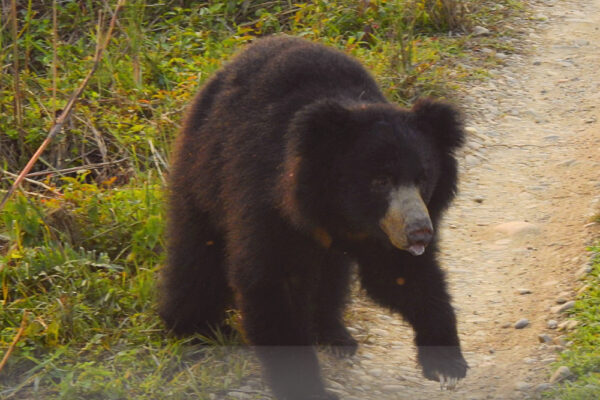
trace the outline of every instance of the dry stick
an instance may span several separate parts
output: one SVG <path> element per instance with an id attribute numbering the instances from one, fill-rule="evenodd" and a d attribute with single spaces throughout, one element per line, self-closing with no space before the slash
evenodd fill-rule
<path id="1" fill-rule="evenodd" d="M 10 355 L 16 346 L 26 327 L 28 314 L 25 310 L 19 329 L 12 342 L 8 348 L 1 361 L 0 362 L 0 373 L 7 362 Z"/>
<path id="2" fill-rule="evenodd" d="M 22 156 L 24 153 L 24 135 L 22 123 L 22 110 L 19 69 L 18 36 L 18 28 L 16 6 L 16 0 L 11 0 L 11 26 L 13 45 L 13 79 L 14 101 L 14 113 L 17 126 L 19 145 L 19 149 Z"/>
<path id="3" fill-rule="evenodd" d="M 104 41 L 102 41 L 101 34 L 101 18 L 99 21 L 98 38 L 92 67 L 80 85 L 73 94 L 59 117 L 56 119 L 56 123 L 51 129 L 48 135 L 24 168 L 0 203 L 0 210 L 1 210 L 20 184 L 25 176 L 31 169 L 37 160 L 52 140 L 60 131 L 63 125 L 68 118 L 74 105 L 82 93 L 91 77 L 95 72 L 99 65 L 103 52 L 111 38 L 112 33 L 118 12 L 125 2 L 125 0 L 119 0 L 114 12 Z"/>
<path id="4" fill-rule="evenodd" d="M 52 45 L 53 49 L 52 68 L 52 121 L 54 122 L 56 118 L 56 114 L 57 84 L 57 65 L 58 61 L 57 52 L 58 41 L 57 14 L 57 0 L 53 0 L 52 7 L 52 18 L 53 26 Z"/>
<path id="5" fill-rule="evenodd" d="M 116 160 L 104 162 L 100 163 L 90 164 L 70 168 L 62 169 L 56 169 L 40 171 L 27 174 L 26 177 L 29 178 L 39 176 L 55 175 L 56 174 L 60 175 L 68 173 L 75 172 L 82 170 L 87 170 L 96 169 L 115 164 L 123 162 L 128 160 L 128 158 L 124 158 Z"/>
<path id="6" fill-rule="evenodd" d="M 24 180 L 32 184 L 37 185 L 43 188 L 48 191 L 50 191 L 58 195 L 60 195 L 60 193 L 55 189 L 41 182 L 34 180 L 25 177 Z M 18 177 L 17 176 L 17 175 L 2 169 L 0 169 L 2 173 L 14 178 Z"/>

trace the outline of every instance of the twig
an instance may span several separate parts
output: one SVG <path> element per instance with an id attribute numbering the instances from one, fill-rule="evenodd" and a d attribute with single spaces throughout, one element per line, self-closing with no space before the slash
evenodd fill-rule
<path id="1" fill-rule="evenodd" d="M 123 162 L 129 160 L 126 158 L 122 158 L 122 159 L 100 163 L 84 165 L 77 167 L 73 167 L 64 169 L 56 170 L 49 170 L 39 171 L 27 174 L 26 177 L 33 177 L 54 174 L 60 174 L 58 175 L 74 172 L 81 170 L 102 168 L 102 167 Z"/>
<path id="2" fill-rule="evenodd" d="M 107 154 L 108 152 L 105 144 L 101 134 L 100 133 L 89 120 L 85 119 L 76 116 L 74 117 L 84 124 L 91 130 L 95 140 L 98 146 L 98 149 L 101 155 L 103 162 L 107 162 Z"/>
<path id="3" fill-rule="evenodd" d="M 37 160 L 52 140 L 60 131 L 63 125 L 70 115 L 73 107 L 87 85 L 89 80 L 98 68 L 104 50 L 110 41 L 118 12 L 125 2 L 125 0 L 119 0 L 114 12 L 107 32 L 103 41 L 101 31 L 101 20 L 99 21 L 98 38 L 92 67 L 80 85 L 72 95 L 67 104 L 46 138 L 21 172 L 5 196 L 0 203 L 0 211 L 2 209 L 10 197 L 15 191 L 25 176 L 31 169 Z"/>
<path id="4" fill-rule="evenodd" d="M 28 312 L 26 310 L 23 315 L 20 327 L 12 342 L 8 348 L 1 361 L 0 362 L 0 373 L 7 362 L 10 355 L 13 351 L 17 343 L 20 339 L 26 327 L 27 323 Z"/>
<path id="5" fill-rule="evenodd" d="M 26 178 L 22 179 L 32 184 L 37 185 L 43 188 L 56 194 L 60 195 L 61 193 L 57 191 L 51 187 L 41 182 Z M 12 173 L 2 169 L 0 169 L 0 171 L 4 174 L 5 174 L 14 178 L 18 177 L 18 175 Z"/>
<path id="6" fill-rule="evenodd" d="M 24 153 L 24 142 L 24 134 L 22 124 L 22 106 L 21 99 L 19 62 L 18 43 L 18 28 L 16 6 L 16 0 L 11 0 L 11 26 L 13 45 L 13 79 L 14 101 L 14 114 L 17 126 L 19 142 L 19 149 L 22 156 Z M 2 208 L 0 204 L 0 209 Z"/>

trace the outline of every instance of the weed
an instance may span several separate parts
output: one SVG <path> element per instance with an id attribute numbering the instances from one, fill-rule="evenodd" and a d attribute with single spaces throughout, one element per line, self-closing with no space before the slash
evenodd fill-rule
<path id="1" fill-rule="evenodd" d="M 597 399 L 600 392 L 600 354 L 597 350 L 600 346 L 600 246 L 595 246 L 589 250 L 594 254 L 593 269 L 588 278 L 588 288 L 580 295 L 570 316 L 579 322 L 577 329 L 567 338 L 572 344 L 561 355 L 562 360 L 558 364 L 568 366 L 573 374 L 572 380 L 564 382 L 556 389 L 544 394 L 547 398 L 567 400 L 590 400 Z"/>

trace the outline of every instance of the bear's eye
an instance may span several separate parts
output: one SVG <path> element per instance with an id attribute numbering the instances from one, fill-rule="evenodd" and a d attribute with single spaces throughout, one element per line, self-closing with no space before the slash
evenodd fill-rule
<path id="1" fill-rule="evenodd" d="M 381 176 L 374 178 L 371 182 L 371 186 L 372 190 L 380 192 L 381 191 L 385 191 L 390 189 L 393 183 L 391 177 L 387 176 Z"/>

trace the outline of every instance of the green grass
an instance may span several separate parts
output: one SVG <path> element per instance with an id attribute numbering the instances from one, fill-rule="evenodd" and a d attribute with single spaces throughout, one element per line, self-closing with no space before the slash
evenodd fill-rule
<path id="1" fill-rule="evenodd" d="M 590 248 L 594 255 L 593 268 L 587 280 L 588 289 L 580 295 L 571 314 L 571 318 L 579 321 L 578 327 L 567 339 L 573 343 L 561 355 L 561 362 L 557 365 L 566 365 L 574 375 L 571 380 L 562 384 L 556 389 L 546 394 L 547 398 L 566 400 L 597 400 L 600 392 L 600 257 L 600 245 Z"/>
<path id="2" fill-rule="evenodd" d="M 450 96 L 466 81 L 484 79 L 490 62 L 487 55 L 472 51 L 482 46 L 512 51 L 494 37 L 474 38 L 464 34 L 472 25 L 484 25 L 505 36 L 503 24 L 523 7 L 512 0 L 490 1 L 464 1 L 471 13 L 446 15 L 431 1 L 373 1 L 365 9 L 355 0 L 305 2 L 271 1 L 225 1 L 197 2 L 181 0 L 160 3 L 132 0 L 124 8 L 102 62 L 69 121 L 33 169 L 44 174 L 32 177 L 47 188 L 27 183 L 0 213 L 0 355 L 4 355 L 19 333 L 25 315 L 24 329 L 0 374 L 0 398 L 31 399 L 190 399 L 234 398 L 228 392 L 257 377 L 256 364 L 241 351 L 239 337 L 217 337 L 216 342 L 229 347 L 201 346 L 197 343 L 214 344 L 216 339 L 196 338 L 180 340 L 167 336 L 156 314 L 156 276 L 164 260 L 164 223 L 163 192 L 170 144 L 178 128 L 185 107 L 201 84 L 233 53 L 259 36 L 282 32 L 329 44 L 357 57 L 374 73 L 389 99 L 404 105 L 423 95 Z M 107 3 L 93 0 L 58 2 L 58 46 L 52 46 L 52 13 L 47 1 L 18 2 L 18 38 L 11 34 L 10 14 L 2 14 L 0 33 L 0 169 L 18 173 L 52 126 L 54 109 L 61 109 L 92 65 L 98 11 L 108 12 Z M 22 96 L 15 100 L 14 45 L 19 59 L 18 82 Z M 52 94 L 53 50 L 57 56 L 57 97 Z M 0 196 L 4 195 L 13 178 L 0 174 Z M 69 167 L 79 171 L 60 172 Z"/>

